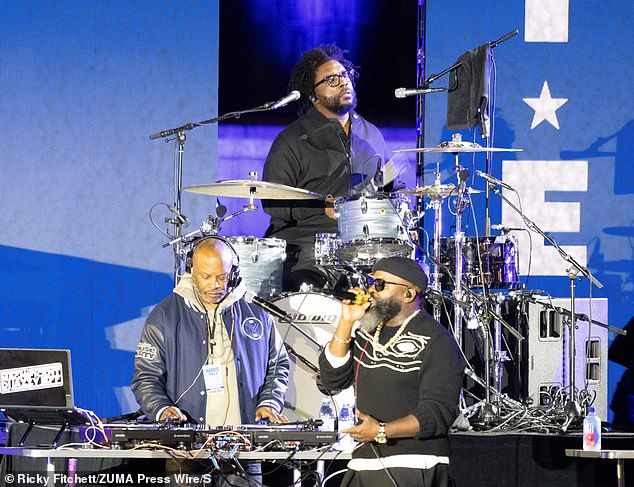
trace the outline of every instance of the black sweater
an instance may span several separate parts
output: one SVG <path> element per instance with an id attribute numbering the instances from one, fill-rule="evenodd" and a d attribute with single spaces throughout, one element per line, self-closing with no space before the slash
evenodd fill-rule
<path id="1" fill-rule="evenodd" d="M 322 351 L 319 361 L 322 384 L 329 389 L 342 389 L 354 383 L 357 397 L 356 409 L 380 421 L 387 422 L 409 415 L 415 415 L 421 427 L 415 438 L 390 439 L 386 445 L 374 444 L 382 456 L 413 454 L 447 456 L 449 452 L 447 436 L 449 428 L 459 413 L 458 402 L 465 362 L 454 337 L 425 311 L 421 310 L 407 325 L 404 332 L 394 344 L 383 353 L 374 349 L 372 336 L 358 330 L 352 344 L 352 354 L 345 366 L 333 368 Z M 397 327 L 382 327 L 379 343 L 383 345 L 397 333 Z M 370 446 L 366 445 L 354 451 L 353 458 L 376 458 Z"/>
<path id="2" fill-rule="evenodd" d="M 274 140 L 263 169 L 263 180 L 316 192 L 323 196 L 344 197 L 363 191 L 364 186 L 369 184 L 376 171 L 378 155 L 384 165 L 389 158 L 389 152 L 383 137 L 378 128 L 355 113 L 351 112 L 351 128 L 349 141 L 337 119 L 327 118 L 313 107 L 308 113 L 284 129 Z M 271 217 L 271 223 L 265 235 L 285 239 L 290 242 L 309 237 L 313 240 L 316 233 L 333 233 L 337 231 L 337 222 L 325 215 L 325 204 L 323 200 L 262 200 L 263 208 Z"/>

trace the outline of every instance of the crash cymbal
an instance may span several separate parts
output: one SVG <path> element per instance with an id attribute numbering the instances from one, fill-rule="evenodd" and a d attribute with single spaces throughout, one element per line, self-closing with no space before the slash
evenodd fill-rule
<path id="1" fill-rule="evenodd" d="M 457 141 L 451 141 L 449 142 L 444 142 L 434 147 L 405 149 L 395 150 L 396 153 L 421 152 L 426 153 L 463 153 L 486 152 L 517 152 L 522 151 L 522 149 L 500 148 L 484 147 L 476 143 Z"/>
<path id="2" fill-rule="evenodd" d="M 411 190 L 406 190 L 402 192 L 407 195 L 424 196 L 429 197 L 432 199 L 442 199 L 452 195 L 456 195 L 457 190 L 455 185 L 450 183 L 451 184 L 444 184 L 428 186 L 418 187 Z M 464 190 L 471 194 L 481 193 L 483 191 L 471 188 L 467 188 Z"/>
<path id="3" fill-rule="evenodd" d="M 183 189 L 188 192 L 213 196 L 221 196 L 241 198 L 274 199 L 279 200 L 306 199 L 323 199 L 321 195 L 309 191 L 271 182 L 250 180 L 225 180 L 209 184 L 191 186 Z"/>

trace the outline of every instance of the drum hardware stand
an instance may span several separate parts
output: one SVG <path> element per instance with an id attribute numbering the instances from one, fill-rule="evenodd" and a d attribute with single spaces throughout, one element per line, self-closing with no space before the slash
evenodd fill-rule
<path id="1" fill-rule="evenodd" d="M 434 257 L 432 279 L 432 288 L 434 291 L 441 292 L 441 270 L 439 265 L 441 258 L 441 253 L 440 242 L 442 230 L 442 205 L 443 199 L 441 195 L 436 196 L 432 196 L 432 200 L 431 205 L 434 211 L 434 225 L 433 248 Z M 433 305 L 433 315 L 435 320 L 440 322 L 441 314 L 441 302 L 438 302 Z M 440 174 L 439 163 L 437 163 L 436 175 L 434 184 L 440 186 Z"/>
<path id="2" fill-rule="evenodd" d="M 502 387 L 503 363 L 509 360 L 508 353 L 502 350 L 503 346 L 502 325 L 499 320 L 495 319 L 494 322 L 493 362 L 494 366 L 493 383 L 494 389 L 501 393 Z M 494 296 L 496 300 L 495 307 L 495 311 L 497 315 L 501 315 L 501 303 L 504 301 L 504 297 L 501 293 Z"/>
<path id="3" fill-rule="evenodd" d="M 268 102 L 257 107 L 240 111 L 232 112 L 213 118 L 195 123 L 188 123 L 176 128 L 164 130 L 149 136 L 149 140 L 164 139 L 166 143 L 172 140 L 168 138 L 174 136 L 178 147 L 177 151 L 178 155 L 174 165 L 174 205 L 175 213 L 181 214 L 183 169 L 184 149 L 186 140 L 186 136 L 185 132 L 200 126 L 209 125 L 225 120 L 233 118 L 239 118 L 244 114 L 272 110 L 279 108 L 294 100 L 280 104 L 284 99 L 277 102 Z M 181 274 L 181 269 L 184 263 L 181 240 L 177 240 L 181 235 L 182 222 L 176 217 L 172 234 L 176 238 L 173 240 L 174 266 L 173 276 L 175 285 L 178 284 Z"/>
<path id="4" fill-rule="evenodd" d="M 455 259 L 454 290 L 453 295 L 458 302 L 463 300 L 462 284 L 463 272 L 463 256 L 464 232 L 462 232 L 461 217 L 466 206 L 463 202 L 465 185 L 469 175 L 467 170 L 461 168 L 457 165 L 459 185 L 458 186 L 458 194 L 456 198 L 456 230 L 454 238 L 455 240 Z M 461 349 L 464 346 L 462 337 L 463 331 L 462 322 L 464 314 L 462 308 L 454 305 L 454 335 L 458 345 Z M 459 155 L 456 152 L 456 163 Z"/>
<path id="5" fill-rule="evenodd" d="M 515 211 L 523 220 L 528 230 L 531 230 L 539 234 L 555 248 L 563 259 L 572 266 L 567 270 L 570 282 L 570 289 L 571 317 L 569 329 L 569 355 L 568 359 L 569 375 L 569 391 L 568 402 L 564 405 L 564 410 L 570 421 L 581 419 L 581 408 L 578 400 L 578 396 L 575 383 L 575 364 L 576 358 L 575 351 L 575 332 L 576 326 L 575 299 L 575 282 L 579 273 L 587 277 L 590 282 L 600 289 L 604 287 L 596 278 L 594 278 L 588 269 L 580 264 L 557 243 L 553 238 L 548 235 L 530 219 L 515 205 L 505 196 L 495 184 L 489 183 L 490 189 Z"/>
<path id="6" fill-rule="evenodd" d="M 499 389 L 491 385 L 491 357 L 502 356 L 494 340 L 493 345 L 497 347 L 492 351 L 491 335 L 489 323 L 492 318 L 497 326 L 503 326 L 519 341 L 524 340 L 522 334 L 509 325 L 500 315 L 501 308 L 498 303 L 495 311 L 490 308 L 487 301 L 483 297 L 478 295 L 471 290 L 466 288 L 473 301 L 478 302 L 484 306 L 484 310 L 478 313 L 478 320 L 483 328 L 484 332 L 483 346 L 484 352 L 484 381 L 479 384 L 485 388 L 485 398 L 481 403 L 482 406 L 479 413 L 479 418 L 482 423 L 488 424 L 499 415 L 499 408 L 494 405 L 491 400 L 491 394 L 493 391 L 497 398 L 504 397 Z M 497 365 L 495 358 L 493 363 Z M 494 386 L 497 382 L 494 379 Z M 498 407 L 500 403 L 498 399 Z"/>

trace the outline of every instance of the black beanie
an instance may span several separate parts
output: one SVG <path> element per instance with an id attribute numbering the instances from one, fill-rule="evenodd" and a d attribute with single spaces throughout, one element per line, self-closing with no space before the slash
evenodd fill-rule
<path id="1" fill-rule="evenodd" d="M 378 271 L 383 271 L 399 277 L 407 281 L 420 290 L 420 294 L 424 293 L 427 287 L 428 279 L 424 271 L 416 261 L 405 257 L 396 256 L 379 259 L 373 266 L 373 272 Z"/>

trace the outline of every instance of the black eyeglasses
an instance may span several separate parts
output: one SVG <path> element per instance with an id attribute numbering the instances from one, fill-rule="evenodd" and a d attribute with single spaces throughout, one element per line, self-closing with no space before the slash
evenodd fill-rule
<path id="1" fill-rule="evenodd" d="M 346 79 L 347 80 L 353 82 L 355 78 L 359 77 L 359 73 L 354 69 L 350 69 L 337 74 L 330 75 L 325 77 L 314 85 L 313 89 L 322 84 L 327 83 L 331 87 L 337 87 L 344 83 Z"/>
<path id="2" fill-rule="evenodd" d="M 366 280 L 366 284 L 368 287 L 375 286 L 376 291 L 380 292 L 384 290 L 386 284 L 397 285 L 408 287 L 411 287 L 407 284 L 399 283 L 387 281 L 379 278 L 367 277 Z"/>

